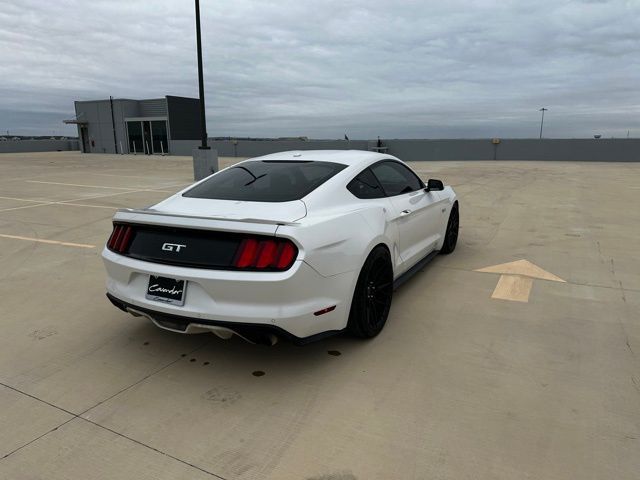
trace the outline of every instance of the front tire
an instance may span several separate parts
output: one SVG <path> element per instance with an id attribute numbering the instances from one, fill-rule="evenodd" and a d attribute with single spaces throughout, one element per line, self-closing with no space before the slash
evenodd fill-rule
<path id="1" fill-rule="evenodd" d="M 362 338 L 370 338 L 375 336 L 384 328 L 390 309 L 393 291 L 393 270 L 389 253 L 385 247 L 377 246 L 368 256 L 360 272 L 354 293 L 347 328 L 348 332 L 355 336 Z"/>
<path id="2" fill-rule="evenodd" d="M 459 211 L 458 204 L 459 203 L 455 202 L 452 208 L 448 222 L 444 241 L 442 247 L 440 251 L 441 254 L 447 254 L 451 253 L 455 250 L 457 242 L 458 237 L 459 225 Z"/>

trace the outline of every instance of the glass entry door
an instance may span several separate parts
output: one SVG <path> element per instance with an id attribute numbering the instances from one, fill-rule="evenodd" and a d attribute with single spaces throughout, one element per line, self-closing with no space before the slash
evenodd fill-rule
<path id="1" fill-rule="evenodd" d="M 142 138 L 142 127 L 141 122 L 137 121 L 127 121 L 127 127 L 129 143 L 129 153 L 144 153 L 143 141 Z"/>
<path id="2" fill-rule="evenodd" d="M 158 154 L 163 154 L 168 153 L 168 141 L 166 120 L 132 120 L 127 122 L 127 130 L 129 142 L 129 153 Z"/>
<path id="3" fill-rule="evenodd" d="M 168 153 L 167 132 L 166 121 L 162 120 L 160 121 L 151 121 L 152 143 L 152 149 L 154 153 L 159 154 L 157 153 L 163 154 Z"/>
<path id="4" fill-rule="evenodd" d="M 144 149 L 145 154 L 149 155 L 153 153 L 152 148 L 151 121 L 143 121 L 142 123 L 144 143 L 145 151 Z"/>

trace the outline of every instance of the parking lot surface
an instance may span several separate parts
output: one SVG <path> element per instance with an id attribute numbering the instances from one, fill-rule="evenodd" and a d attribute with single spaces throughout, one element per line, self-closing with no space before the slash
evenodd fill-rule
<path id="1" fill-rule="evenodd" d="M 412 164 L 424 180 L 438 178 L 454 186 L 460 198 L 461 230 L 457 251 L 436 259 L 396 292 L 384 332 L 370 342 L 338 336 L 300 348 L 283 342 L 272 348 L 248 344 L 236 337 L 226 342 L 210 334 L 185 336 L 160 330 L 147 321 L 120 312 L 106 300 L 100 252 L 111 230 L 111 217 L 117 208 L 149 206 L 188 184 L 192 180 L 191 158 L 54 153 L 0 154 L 0 478 L 7 479 L 505 479 L 639 479 L 640 468 L 640 164 L 560 162 L 445 162 Z"/>

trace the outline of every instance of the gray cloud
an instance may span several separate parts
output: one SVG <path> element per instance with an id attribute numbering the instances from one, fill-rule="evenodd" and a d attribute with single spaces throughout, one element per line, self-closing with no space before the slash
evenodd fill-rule
<path id="1" fill-rule="evenodd" d="M 640 135 L 640 3 L 636 0 L 584 1 L 539 0 L 461 1 L 256 1 L 213 2 L 202 0 L 202 10 L 208 126 L 210 135 L 265 136 L 303 135 L 318 137 L 416 137 L 536 136 L 539 126 L 539 108 L 546 105 L 545 130 L 548 136 L 586 137 L 598 132 L 606 136 Z M 73 113 L 73 100 L 113 97 L 150 98 L 167 94 L 197 96 L 193 3 L 189 1 L 32 1 L 0 2 L 0 130 L 26 134 L 73 133 L 73 128 L 63 126 L 60 121 Z"/>

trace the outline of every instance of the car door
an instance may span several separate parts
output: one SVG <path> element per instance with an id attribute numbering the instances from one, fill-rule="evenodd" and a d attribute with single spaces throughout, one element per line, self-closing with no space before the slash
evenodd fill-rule
<path id="1" fill-rule="evenodd" d="M 393 205 L 393 218 L 398 227 L 400 255 L 403 261 L 401 272 L 406 271 L 434 249 L 440 237 L 441 211 L 439 204 L 441 200 L 438 192 L 426 192 L 424 183 L 406 166 L 399 162 L 391 160 L 385 160 L 370 167 Z"/>

